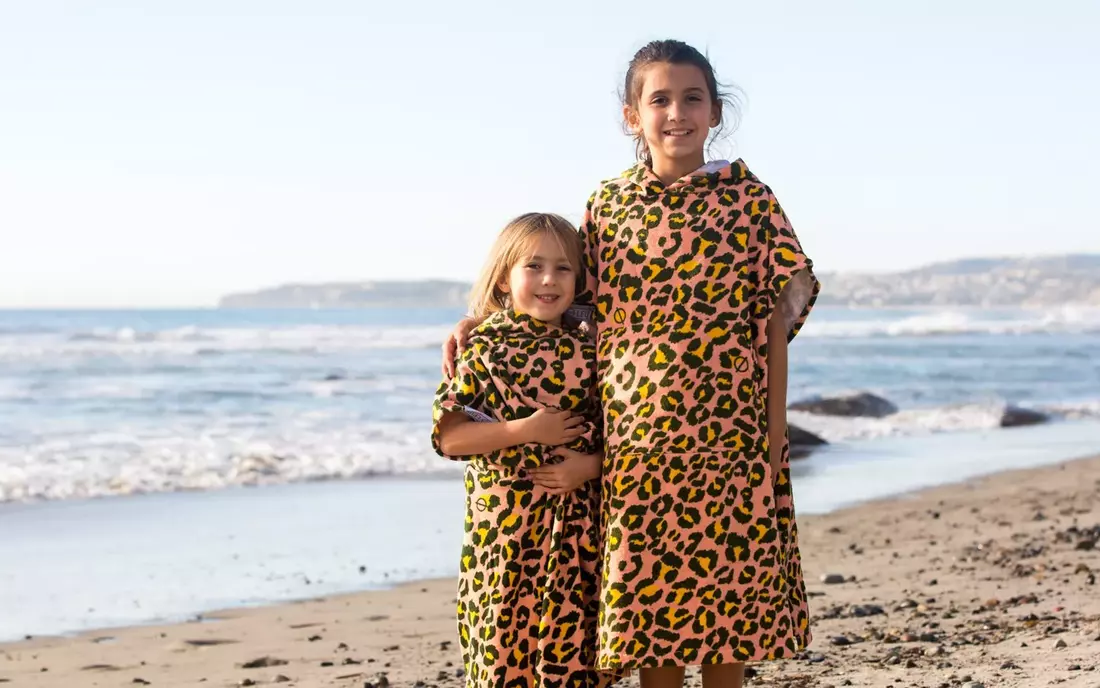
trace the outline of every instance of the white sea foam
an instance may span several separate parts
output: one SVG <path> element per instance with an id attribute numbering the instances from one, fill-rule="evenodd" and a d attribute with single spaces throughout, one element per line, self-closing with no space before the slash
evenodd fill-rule
<path id="1" fill-rule="evenodd" d="M 999 317 L 991 317 L 988 313 L 966 309 L 929 311 L 902 318 L 848 319 L 838 320 L 823 318 L 810 318 L 802 332 L 804 336 L 845 338 L 860 337 L 927 337 L 968 334 L 1009 335 L 1048 333 L 1083 334 L 1100 332 L 1100 309 L 1085 307 L 1067 307 L 1057 309 L 1015 312 Z"/>
<path id="2" fill-rule="evenodd" d="M 789 411 L 789 420 L 792 424 L 816 434 L 830 442 L 838 442 L 941 432 L 998 428 L 1004 407 L 996 404 L 969 404 L 964 405 L 902 411 L 884 418 L 875 418 L 828 416 L 796 411 Z"/>
<path id="3" fill-rule="evenodd" d="M 438 348 L 451 328 L 442 326 L 425 327 L 297 326 L 282 328 L 230 328 L 204 329 L 189 327 L 158 331 L 142 331 L 131 328 L 97 329 L 69 334 L 45 333 L 0 335 L 0 360 L 35 360 L 51 358 L 86 358 L 100 356 L 145 356 L 164 355 L 187 356 L 244 353 L 333 353 L 364 350 Z"/>
<path id="4" fill-rule="evenodd" d="M 154 427 L 98 433 L 90 431 L 55 435 L 22 448 L 0 447 L 0 501 L 85 498 L 148 492 L 215 489 L 231 486 L 272 484 L 327 479 L 344 479 L 384 475 L 455 473 L 459 465 L 436 456 L 427 444 L 428 429 L 419 425 L 372 423 L 342 429 L 318 413 L 285 420 L 275 432 L 248 426 L 246 419 L 226 424 L 206 424 L 202 430 L 181 428 L 174 431 Z"/>
<path id="5" fill-rule="evenodd" d="M 1080 401 L 1072 403 L 1060 403 L 1047 405 L 1045 409 L 1053 413 L 1068 419 L 1100 419 L 1100 400 L 1091 400 L 1087 401 Z"/>
<path id="6" fill-rule="evenodd" d="M 815 434 L 830 442 L 858 441 L 883 437 L 899 437 L 965 431 L 999 429 L 1007 404 L 997 401 L 903 410 L 883 418 L 846 417 L 821 415 L 798 411 L 789 411 L 788 416 L 791 423 Z M 1038 405 L 1034 410 L 1048 414 L 1055 420 L 1070 420 L 1100 418 L 1100 400 L 1065 404 Z"/>
<path id="7" fill-rule="evenodd" d="M 0 501 L 67 499 L 181 490 L 205 490 L 236 486 L 394 475 L 455 474 L 462 464 L 437 457 L 428 446 L 428 423 L 347 423 L 347 419 L 320 409 L 280 419 L 242 416 L 216 421 L 208 419 L 174 427 L 151 424 L 98 431 L 91 427 L 58 427 L 47 437 L 33 438 L 21 447 L 0 447 Z M 832 417 L 791 411 L 789 421 L 833 443 L 967 431 L 998 429 L 1005 406 L 999 402 L 906 410 L 881 419 Z M 1067 418 L 1100 418 L 1100 400 L 1039 408 Z"/>

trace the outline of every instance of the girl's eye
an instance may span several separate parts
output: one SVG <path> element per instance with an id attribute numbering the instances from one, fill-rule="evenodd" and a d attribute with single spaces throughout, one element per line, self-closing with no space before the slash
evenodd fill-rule
<path id="1" fill-rule="evenodd" d="M 652 104 L 657 105 L 664 105 L 667 101 L 667 99 L 663 97 L 658 97 L 651 100 Z"/>
<path id="2" fill-rule="evenodd" d="M 567 265 L 562 265 L 564 266 L 559 266 L 559 271 L 568 272 L 573 272 L 572 267 Z"/>
<path id="3" fill-rule="evenodd" d="M 540 267 L 540 265 L 536 263 L 528 263 L 526 267 L 533 270 L 538 270 Z"/>

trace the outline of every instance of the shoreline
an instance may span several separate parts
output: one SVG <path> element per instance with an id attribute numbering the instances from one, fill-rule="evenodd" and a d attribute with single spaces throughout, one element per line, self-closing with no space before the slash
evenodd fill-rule
<path id="1" fill-rule="evenodd" d="M 460 471 L 450 475 L 385 476 L 363 480 L 331 480 L 183 492 L 153 492 L 114 498 L 0 504 L 0 535 L 8 564 L 0 573 L 0 643 L 33 637 L 73 636 L 88 630 L 179 623 L 213 610 L 247 609 L 386 588 L 456 574 L 463 513 Z M 888 503 L 927 490 L 1006 472 L 1064 463 L 1100 445 L 1100 423 L 1059 426 L 1045 425 L 978 432 L 881 439 L 825 447 L 792 465 L 799 521 L 879 502 Z M 72 572 L 74 562 L 80 563 L 79 577 Z"/>
<path id="2" fill-rule="evenodd" d="M 1042 467 L 1001 471 L 964 481 L 875 499 L 825 514 L 798 517 L 815 640 L 802 659 L 753 666 L 758 683 L 801 687 L 848 681 L 857 686 L 882 686 L 904 675 L 910 685 L 966 685 L 962 678 L 1002 686 L 1059 685 L 1092 687 L 1100 682 L 1100 545 L 1100 455 Z M 121 685 L 143 680 L 157 686 L 192 685 L 203 678 L 212 685 L 258 685 L 276 681 L 290 685 L 361 686 L 383 674 L 393 683 L 457 686 L 460 664 L 453 605 L 455 579 L 437 577 L 379 589 L 207 612 L 188 622 L 125 626 L 0 644 L 0 678 L 18 686 Z M 837 573 L 849 582 L 825 586 L 820 576 Z"/>
<path id="3" fill-rule="evenodd" d="M 228 482 L 199 486 L 186 484 L 160 489 L 134 489 L 125 491 L 82 494 L 60 497 L 39 497 L 0 499 L 0 513 L 65 505 L 76 505 L 121 500 L 193 495 L 205 495 L 227 492 L 326 484 L 423 482 L 444 482 L 462 478 L 461 465 L 445 463 L 430 470 L 412 470 L 405 472 L 392 472 L 368 470 L 358 473 L 322 475 L 301 477 L 257 478 L 251 482 Z M 1006 433 L 1053 434 L 1077 434 L 1081 437 L 1078 446 L 1094 439 L 1100 442 L 1100 417 L 1051 417 L 1043 422 L 1011 426 L 969 427 L 955 429 L 889 434 L 858 435 L 828 442 L 823 445 L 810 445 L 806 454 L 795 459 L 793 465 L 797 468 L 805 466 L 814 456 L 845 454 L 860 455 L 866 447 L 875 447 L 882 443 L 912 445 L 914 453 L 920 453 L 921 445 L 954 441 L 971 442 L 991 437 L 1004 440 Z M 806 418 L 816 420 L 877 422 L 885 419 L 867 416 L 851 417 L 793 411 Z M 948 406 L 902 410 L 899 414 L 926 411 L 936 411 Z M 1059 461 L 1072 460 L 1074 454 L 1061 451 Z M 814 425 L 808 421 L 797 425 L 801 430 L 817 434 L 801 425 Z M 841 508 L 858 504 L 849 500 Z M 879 499 L 878 494 L 868 499 Z"/>

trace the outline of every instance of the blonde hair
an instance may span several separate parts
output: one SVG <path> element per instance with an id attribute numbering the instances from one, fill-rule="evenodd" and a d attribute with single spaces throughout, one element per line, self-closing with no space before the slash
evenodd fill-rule
<path id="1" fill-rule="evenodd" d="M 511 307 L 511 297 L 500 289 L 501 283 L 506 281 L 509 273 L 516 264 L 527 256 L 533 243 L 542 236 L 550 235 L 558 241 L 574 270 L 577 282 L 576 289 L 578 293 L 582 290 L 584 273 L 580 238 L 576 228 L 561 216 L 550 213 L 527 213 L 512 220 L 501 232 L 496 240 L 484 267 L 471 292 L 469 304 L 471 316 L 482 319 Z"/>

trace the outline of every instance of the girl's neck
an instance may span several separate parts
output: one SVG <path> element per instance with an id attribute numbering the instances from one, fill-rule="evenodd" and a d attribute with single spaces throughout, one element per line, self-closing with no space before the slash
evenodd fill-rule
<path id="1" fill-rule="evenodd" d="M 668 185 L 701 168 L 705 163 L 704 155 L 702 151 L 697 156 L 674 159 L 654 157 L 651 163 L 651 170 L 664 184 Z"/>

